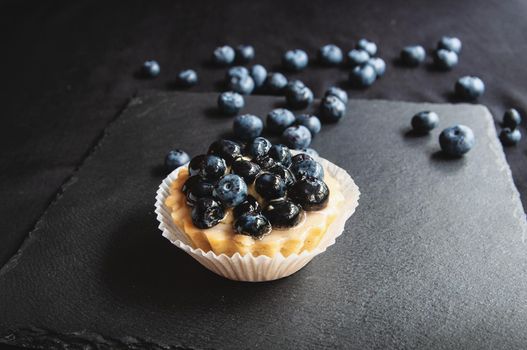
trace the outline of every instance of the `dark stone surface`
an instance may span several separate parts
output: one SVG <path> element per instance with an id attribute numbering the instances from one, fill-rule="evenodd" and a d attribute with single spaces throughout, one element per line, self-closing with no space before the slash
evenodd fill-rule
<path id="1" fill-rule="evenodd" d="M 362 191 L 359 207 L 335 245 L 295 275 L 279 281 L 255 284 L 233 282 L 214 275 L 160 236 L 153 211 L 154 193 L 164 174 L 159 169 L 167 149 L 180 146 L 193 154 L 205 151 L 209 143 L 219 135 L 229 135 L 232 120 L 214 114 L 215 94 L 173 94 L 138 97 L 107 130 L 106 134 L 58 200 L 50 208 L 14 258 L 0 270 L 0 341 L 32 346 L 99 345 L 103 347 L 160 348 L 166 347 L 235 349 L 260 348 L 411 348 L 518 349 L 527 347 L 527 255 L 524 240 L 526 226 L 522 208 L 487 108 L 468 105 L 438 105 L 356 100 L 350 101 L 348 116 L 338 124 L 325 126 L 313 144 L 322 156 L 348 170 Z M 439 151 L 437 137 L 440 129 L 455 123 L 463 123 L 473 128 L 478 141 L 474 149 L 463 159 L 445 159 Z M 424 109 L 433 109 L 441 116 L 440 128 L 428 136 L 416 137 L 408 132 L 412 114 Z M 280 101 L 269 97 L 248 97 L 245 111 L 263 115 Z"/>
<path id="2" fill-rule="evenodd" d="M 487 105 L 498 121 L 506 108 L 516 107 L 527 116 L 527 73 L 523 58 L 527 56 L 527 46 L 525 42 L 527 2 L 520 0 L 464 0 L 427 1 L 417 0 L 337 1 L 316 0 L 268 1 L 167 0 L 157 1 L 48 1 L 9 0 L 0 2 L 0 41 L 2 45 L 0 99 L 2 126 L 0 130 L 0 217 L 5 218 L 1 234 L 0 267 L 14 254 L 63 184 L 83 161 L 105 127 L 138 90 L 152 88 L 166 91 L 173 90 L 176 73 L 185 68 L 196 68 L 201 82 L 189 91 L 208 92 L 221 90 L 225 69 L 212 68 L 207 62 L 213 48 L 221 44 L 250 43 L 256 47 L 256 62 L 276 70 L 285 49 L 304 48 L 312 58 L 320 46 L 332 42 L 348 51 L 361 36 L 374 40 L 387 64 L 387 74 L 370 89 L 350 91 L 352 98 L 377 98 L 421 102 L 443 102 L 451 100 L 454 83 L 459 76 L 468 74 L 481 76 L 487 85 L 487 90 L 480 103 Z M 394 61 L 403 45 L 420 44 L 430 51 L 441 35 L 457 35 L 464 42 L 459 65 L 449 72 L 438 72 L 428 63 L 414 70 L 401 67 Z M 319 98 L 328 86 L 338 84 L 345 87 L 349 69 L 327 68 L 312 65 L 304 71 L 286 76 L 302 79 Z M 518 146 L 505 150 L 518 188 L 527 204 L 527 136 Z M 143 60 L 156 58 L 161 64 L 161 75 L 155 80 L 141 79 L 134 74 Z M 520 130 L 526 135 L 526 117 Z"/>

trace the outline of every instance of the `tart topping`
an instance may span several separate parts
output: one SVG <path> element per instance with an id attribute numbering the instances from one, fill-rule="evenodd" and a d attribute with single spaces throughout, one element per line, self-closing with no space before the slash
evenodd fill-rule
<path id="1" fill-rule="evenodd" d="M 255 182 L 255 186 L 256 192 L 266 200 L 271 200 L 281 198 L 285 196 L 286 192 L 286 185 L 284 180 L 279 176 L 275 174 L 269 173 L 264 173 L 258 177 Z"/>
<path id="2" fill-rule="evenodd" d="M 234 217 L 237 218 L 244 214 L 251 213 L 255 214 L 256 213 L 260 213 L 261 211 L 261 207 L 257 200 L 252 196 L 248 195 L 245 201 L 235 207 L 234 206 L 233 213 Z"/>
<path id="3" fill-rule="evenodd" d="M 266 170 L 273 166 L 275 163 L 274 159 L 268 156 L 263 156 L 265 157 L 256 158 L 256 162 L 260 167 L 262 170 Z"/>
<path id="4" fill-rule="evenodd" d="M 235 231 L 240 234 L 248 235 L 253 237 L 260 238 L 269 233 L 272 229 L 271 225 L 269 221 L 264 215 L 257 213 L 249 213 L 241 215 L 235 222 L 234 227 Z"/>
<path id="5" fill-rule="evenodd" d="M 205 160 L 206 155 L 202 154 L 203 155 L 198 155 L 192 158 L 188 166 L 188 169 L 191 176 L 193 175 L 197 175 L 203 164 L 204 158 Z"/>
<path id="6" fill-rule="evenodd" d="M 209 197 L 213 197 L 213 192 L 214 186 L 211 182 L 201 179 L 198 176 L 198 180 L 189 187 L 186 193 L 187 197 L 187 204 L 192 205 L 200 198 Z M 190 179 L 195 177 L 191 177 Z"/>
<path id="7" fill-rule="evenodd" d="M 225 213 L 224 209 L 221 204 L 217 201 L 209 197 L 205 197 L 197 200 L 192 210 L 191 217 L 192 215 L 192 221 L 195 226 L 199 228 L 204 229 L 210 228 L 218 224 L 220 220 L 224 217 Z"/>
<path id="8" fill-rule="evenodd" d="M 274 174 L 280 176 L 285 183 L 287 187 L 291 186 L 295 183 L 296 179 L 292 172 L 287 168 L 281 164 L 277 163 L 267 170 L 269 171 L 269 172 Z"/>
<path id="9" fill-rule="evenodd" d="M 241 151 L 240 145 L 235 142 L 228 140 L 220 140 L 213 142 L 210 146 L 208 150 L 208 154 L 216 155 L 216 156 L 224 159 L 227 165 L 231 165 L 233 161 L 234 161 L 242 156 Z"/>
<path id="10" fill-rule="evenodd" d="M 250 161 L 244 160 L 237 160 L 232 164 L 231 168 L 231 172 L 238 175 L 243 178 L 247 185 L 251 185 L 254 181 L 256 177 L 260 172 L 260 166 Z"/>
<path id="11" fill-rule="evenodd" d="M 290 169 L 297 179 L 301 179 L 307 177 L 315 177 L 320 179 L 324 179 L 324 171 L 321 165 L 317 162 L 312 159 L 308 159 L 293 163 Z"/>
<path id="12" fill-rule="evenodd" d="M 291 165 L 291 161 L 292 157 L 289 148 L 284 145 L 280 144 L 276 144 L 271 147 L 268 154 L 271 158 L 280 163 L 286 167 L 288 167 Z"/>
<path id="13" fill-rule="evenodd" d="M 225 162 L 222 158 L 212 155 L 207 155 L 204 159 L 198 173 L 202 178 L 210 180 L 216 180 L 225 174 L 226 170 L 226 166 Z"/>
<path id="14" fill-rule="evenodd" d="M 296 203 L 302 206 L 303 210 L 309 211 L 320 210 L 326 207 L 329 197 L 329 189 L 323 181 L 314 177 L 307 177 L 296 182 L 289 192 L 289 197 Z"/>
<path id="15" fill-rule="evenodd" d="M 278 228 L 289 228 L 293 227 L 299 223 L 303 216 L 303 211 L 301 207 L 295 204 L 289 200 L 278 200 L 270 203 L 264 211 L 263 213 L 265 217 L 267 217 L 273 227 Z"/>
<path id="16" fill-rule="evenodd" d="M 247 186 L 243 179 L 239 176 L 234 174 L 229 174 L 222 177 L 214 187 L 213 193 L 215 197 L 219 199 L 225 206 L 229 207 L 233 207 L 240 204 L 244 202 L 247 196 Z"/>
<path id="17" fill-rule="evenodd" d="M 261 137 L 257 137 L 248 144 L 247 151 L 249 155 L 255 158 L 259 158 L 263 157 L 267 155 L 272 145 L 270 141 L 265 138 Z"/>

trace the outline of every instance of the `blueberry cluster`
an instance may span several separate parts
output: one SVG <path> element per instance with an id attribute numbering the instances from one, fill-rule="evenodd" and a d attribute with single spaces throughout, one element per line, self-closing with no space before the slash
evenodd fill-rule
<path id="1" fill-rule="evenodd" d="M 521 139 L 521 133 L 518 127 L 521 123 L 522 119 L 520 113 L 516 109 L 512 108 L 505 111 L 503 116 L 502 125 L 503 128 L 500 133 L 499 137 L 501 141 L 504 146 L 513 146 L 519 143 Z"/>
<path id="2" fill-rule="evenodd" d="M 457 64 L 459 60 L 458 56 L 461 52 L 462 44 L 458 38 L 454 37 L 443 36 L 438 42 L 436 48 L 433 53 L 433 58 L 434 64 L 438 69 L 445 70 L 451 69 Z M 401 63 L 409 67 L 417 67 L 426 60 L 426 51 L 424 47 L 420 45 L 410 45 L 403 48 L 400 53 L 400 59 Z"/>
<path id="3" fill-rule="evenodd" d="M 224 139 L 213 142 L 209 147 L 207 154 L 198 155 L 190 160 L 188 167 L 190 176 L 185 182 L 181 190 L 185 194 L 188 204 L 192 209 L 191 214 L 193 223 L 196 227 L 204 229 L 217 225 L 224 217 L 229 208 L 233 210 L 235 232 L 259 238 L 270 232 L 272 228 L 289 228 L 298 224 L 306 211 L 316 211 L 326 207 L 329 197 L 329 189 L 324 180 L 324 168 L 310 156 L 302 152 L 293 156 L 287 146 L 279 144 L 272 145 L 270 141 L 262 137 L 257 137 L 244 144 Z M 254 188 L 257 199 L 249 193 L 249 188 Z"/>
<path id="4" fill-rule="evenodd" d="M 377 51 L 377 45 L 373 42 L 366 39 L 362 39 L 357 42 L 356 47 L 347 53 L 348 64 L 352 69 L 349 76 L 349 81 L 352 86 L 358 88 L 365 88 L 370 86 L 379 78 L 383 76 L 386 70 L 386 63 L 382 58 L 376 57 Z"/>

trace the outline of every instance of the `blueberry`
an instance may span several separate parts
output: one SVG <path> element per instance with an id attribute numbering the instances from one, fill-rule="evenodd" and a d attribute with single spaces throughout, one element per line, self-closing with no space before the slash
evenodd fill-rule
<path id="1" fill-rule="evenodd" d="M 439 41 L 437 45 L 437 49 L 444 49 L 455 52 L 456 54 L 460 53 L 462 48 L 462 44 L 460 40 L 458 38 L 454 37 L 443 36 Z"/>
<path id="2" fill-rule="evenodd" d="M 287 103 L 291 108 L 296 109 L 302 109 L 308 107 L 312 103 L 314 98 L 313 93 L 304 83 L 298 80 L 294 80 L 289 82 L 285 89 L 285 95 Z"/>
<path id="3" fill-rule="evenodd" d="M 265 81 L 265 85 L 266 87 L 269 92 L 275 94 L 282 93 L 285 88 L 287 85 L 288 81 L 286 77 L 282 74 L 280 73 L 269 73 Z"/>
<path id="4" fill-rule="evenodd" d="M 254 59 L 255 55 L 255 51 L 252 45 L 238 45 L 236 48 L 235 52 L 236 60 L 241 63 L 247 63 Z"/>
<path id="5" fill-rule="evenodd" d="M 361 39 L 357 42 L 356 47 L 358 49 L 365 50 L 370 56 L 374 56 L 377 52 L 377 45 L 373 42 L 363 38 L 364 39 Z"/>
<path id="6" fill-rule="evenodd" d="M 274 228 L 282 229 L 286 228 L 290 228 L 295 226 L 302 220 L 304 212 L 301 207 L 289 200 L 278 200 L 270 203 L 264 210 L 263 214 L 270 222 Z"/>
<path id="7" fill-rule="evenodd" d="M 190 87 L 196 85 L 198 82 L 198 76 L 196 72 L 194 70 L 190 69 L 186 69 L 178 73 L 176 80 L 176 84 L 181 87 Z"/>
<path id="8" fill-rule="evenodd" d="M 465 99 L 472 100 L 476 99 L 482 95 L 485 91 L 485 86 L 483 82 L 480 78 L 471 76 L 464 76 L 459 78 L 455 85 L 455 91 L 458 97 Z"/>
<path id="9" fill-rule="evenodd" d="M 341 49 L 337 46 L 332 44 L 328 44 L 321 47 L 318 52 L 318 59 L 321 64 L 328 65 L 339 65 L 343 60 L 343 54 Z"/>
<path id="10" fill-rule="evenodd" d="M 386 70 L 386 64 L 384 60 L 382 58 L 378 57 L 373 57 L 368 60 L 367 63 L 373 67 L 375 71 L 377 78 L 379 78 L 383 76 Z"/>
<path id="11" fill-rule="evenodd" d="M 264 156 L 255 159 L 256 164 L 258 164 L 262 170 L 266 170 L 274 165 L 275 163 L 274 159 L 268 156 Z"/>
<path id="12" fill-rule="evenodd" d="M 469 151 L 474 146 L 475 142 L 475 138 L 473 132 L 469 127 L 462 125 L 458 125 L 451 127 L 447 128 L 442 131 L 439 137 L 439 141 L 442 151 L 448 155 L 457 157 L 461 156 Z"/>
<path id="13" fill-rule="evenodd" d="M 243 96 L 238 93 L 231 91 L 227 91 L 229 92 L 224 92 L 219 95 L 218 100 L 218 107 L 222 113 L 229 115 L 234 115 L 238 113 L 244 106 L 244 100 Z"/>
<path id="14" fill-rule="evenodd" d="M 281 134 L 285 129 L 293 124 L 295 120 L 295 117 L 291 111 L 281 108 L 277 108 L 279 109 L 274 109 L 268 113 L 267 117 L 266 126 L 269 132 L 277 134 Z"/>
<path id="15" fill-rule="evenodd" d="M 514 129 L 518 127 L 521 123 L 522 119 L 520 113 L 515 109 L 511 108 L 506 111 L 505 112 L 503 116 L 503 121 L 502 123 L 503 127 L 508 127 L 506 128 Z"/>
<path id="16" fill-rule="evenodd" d="M 275 164 L 267 169 L 267 171 L 273 174 L 280 176 L 285 183 L 287 187 L 289 187 L 293 185 L 296 181 L 296 179 L 291 170 L 279 163 L 275 163 Z"/>
<path id="17" fill-rule="evenodd" d="M 255 183 L 255 189 L 258 194 L 262 197 L 267 200 L 271 200 L 281 198 L 285 196 L 286 192 L 286 185 L 284 180 L 279 176 L 275 174 L 269 173 L 263 173 L 257 177 Z"/>
<path id="18" fill-rule="evenodd" d="M 425 134 L 429 132 L 433 129 L 438 126 L 439 122 L 439 117 L 436 112 L 428 111 L 421 111 L 413 116 L 411 123 L 412 127 L 414 131 L 420 134 Z"/>
<path id="19" fill-rule="evenodd" d="M 198 174 L 200 169 L 202 168 L 204 160 L 205 160 L 207 155 L 203 154 L 199 155 L 192 158 L 188 166 L 189 172 L 191 176 L 196 175 Z"/>
<path id="20" fill-rule="evenodd" d="M 188 186 L 183 186 L 188 190 L 186 191 L 187 205 L 193 206 L 198 199 L 208 197 L 213 197 L 214 185 L 210 182 L 206 180 L 201 179 L 199 176 L 192 176 L 184 183 Z M 189 180 L 194 178 L 197 177 L 198 179 L 197 183 L 186 184 Z"/>
<path id="21" fill-rule="evenodd" d="M 238 78 L 240 79 L 244 77 L 249 75 L 249 71 L 246 67 L 240 66 L 235 66 L 228 69 L 226 75 L 226 81 L 229 82 L 231 78 Z"/>
<path id="22" fill-rule="evenodd" d="M 240 77 L 231 77 L 228 82 L 228 88 L 233 91 L 244 95 L 248 95 L 252 93 L 254 89 L 255 85 L 253 79 L 248 75 Z"/>
<path id="23" fill-rule="evenodd" d="M 247 145 L 247 153 L 254 158 L 258 158 L 266 156 L 270 149 L 272 145 L 270 141 L 265 138 L 261 137 L 258 137 L 254 139 Z"/>
<path id="24" fill-rule="evenodd" d="M 448 70 L 453 68 L 458 62 L 458 56 L 454 51 L 450 51 L 445 49 L 440 49 L 435 52 L 433 57 L 434 61 L 434 63 L 439 69 Z"/>
<path id="25" fill-rule="evenodd" d="M 262 120 L 258 117 L 250 114 L 245 114 L 240 116 L 235 117 L 233 125 L 233 129 L 234 135 L 238 138 L 242 140 L 250 140 L 257 137 L 261 135 L 263 128 L 263 124 Z"/>
<path id="26" fill-rule="evenodd" d="M 505 128 L 501 130 L 499 137 L 501 141 L 504 146 L 513 146 L 517 144 L 518 144 L 521 139 L 521 133 L 519 129 L 515 129 Z"/>
<path id="27" fill-rule="evenodd" d="M 302 125 L 306 127 L 310 132 L 312 136 L 320 132 L 321 128 L 321 123 L 318 117 L 311 115 L 306 114 L 302 114 L 296 117 L 295 125 Z"/>
<path id="28" fill-rule="evenodd" d="M 301 162 L 305 160 L 313 160 L 313 159 L 309 154 L 305 153 L 299 153 L 292 157 L 292 161 L 291 166 L 292 166 L 297 163 Z"/>
<path id="29" fill-rule="evenodd" d="M 203 179 L 197 175 L 193 175 L 195 176 L 189 176 L 182 186 L 181 191 L 186 194 L 187 193 L 199 182 Z"/>
<path id="30" fill-rule="evenodd" d="M 170 172 L 183 165 L 190 161 L 189 155 L 187 153 L 182 150 L 178 149 L 174 150 L 169 151 L 165 158 L 165 165 L 166 169 Z"/>
<path id="31" fill-rule="evenodd" d="M 315 149 L 311 148 L 306 148 L 308 149 L 301 150 L 312 157 L 318 157 L 319 155 L 317 151 Z"/>
<path id="32" fill-rule="evenodd" d="M 328 96 L 323 98 L 320 105 L 320 114 L 324 121 L 329 122 L 336 122 L 340 120 L 344 116 L 346 112 L 346 107 L 345 103 L 341 101 L 338 97 L 334 96 Z"/>
<path id="33" fill-rule="evenodd" d="M 267 234 L 271 232 L 272 228 L 271 224 L 266 217 L 261 214 L 255 213 L 242 214 L 235 222 L 234 227 L 235 231 L 240 234 L 251 236 L 256 238 L 260 238 Z"/>
<path id="34" fill-rule="evenodd" d="M 288 147 L 284 145 L 280 144 L 274 144 L 269 151 L 268 155 L 277 162 L 285 166 L 285 167 L 289 167 L 291 163 L 292 159 L 291 153 Z"/>
<path id="35" fill-rule="evenodd" d="M 294 149 L 301 149 L 306 148 L 310 145 L 312 136 L 309 130 L 305 126 L 301 125 L 297 125 L 295 126 L 291 126 L 284 130 L 282 137 L 287 146 Z"/>
<path id="36" fill-rule="evenodd" d="M 252 67 L 250 71 L 250 74 L 253 79 L 256 88 L 263 86 L 265 82 L 267 75 L 267 70 L 261 65 L 257 64 Z"/>
<path id="37" fill-rule="evenodd" d="M 376 80 L 376 73 L 375 68 L 371 65 L 366 63 L 362 65 L 354 67 L 350 73 L 349 80 L 352 86 L 360 88 L 370 87 Z"/>
<path id="38" fill-rule="evenodd" d="M 235 52 L 233 48 L 229 46 L 225 45 L 226 46 L 217 47 L 214 51 L 212 56 L 212 60 L 216 65 L 221 66 L 226 66 L 232 64 L 235 58 Z"/>
<path id="39" fill-rule="evenodd" d="M 347 55 L 348 59 L 348 64 L 352 67 L 353 67 L 364 64 L 365 63 L 370 59 L 370 56 L 367 51 L 363 50 L 353 49 L 349 51 Z"/>
<path id="40" fill-rule="evenodd" d="M 258 202 L 253 196 L 249 195 L 248 195 L 245 201 L 233 208 L 233 213 L 235 220 L 239 217 L 244 214 L 257 214 L 261 212 L 261 208 L 259 203 Z"/>
<path id="41" fill-rule="evenodd" d="M 330 192 L 326 184 L 320 179 L 312 177 L 307 177 L 296 182 L 289 192 L 289 198 L 295 203 L 300 205 L 304 210 L 309 211 L 321 210 L 327 206 Z"/>
<path id="42" fill-rule="evenodd" d="M 222 139 L 213 142 L 209 147 L 208 154 L 212 154 L 225 160 L 226 164 L 229 165 L 236 160 L 242 157 L 241 147 L 238 143 L 228 140 Z"/>
<path id="43" fill-rule="evenodd" d="M 254 181 L 260 172 L 260 166 L 250 161 L 241 159 L 234 162 L 231 167 L 231 172 L 243 178 L 247 185 L 251 185 Z"/>
<path id="44" fill-rule="evenodd" d="M 292 71 L 299 71 L 305 69 L 307 66 L 309 61 L 308 56 L 305 51 L 298 49 L 293 50 L 289 50 L 285 52 L 282 58 L 282 63 L 285 68 Z"/>
<path id="45" fill-rule="evenodd" d="M 400 54 L 400 58 L 403 64 L 410 66 L 417 66 L 425 60 L 426 54 L 425 50 L 422 46 L 418 45 L 414 45 L 412 46 L 408 46 L 403 48 Z"/>
<path id="46" fill-rule="evenodd" d="M 219 221 L 223 219 L 225 214 L 224 208 L 222 206 L 219 202 L 211 198 L 199 198 L 192 209 L 191 215 L 193 224 L 197 227 L 201 229 L 205 229 L 210 228 L 214 226 L 219 223 Z"/>
<path id="47" fill-rule="evenodd" d="M 207 155 L 204 159 L 200 169 L 198 173 L 202 178 L 213 181 L 218 179 L 224 175 L 226 171 L 226 166 L 225 162 L 222 158 L 212 155 Z"/>
<path id="48" fill-rule="evenodd" d="M 143 63 L 142 68 L 142 74 L 147 77 L 153 78 L 158 76 L 160 73 L 160 66 L 157 61 L 153 60 L 148 60 Z"/>
<path id="49" fill-rule="evenodd" d="M 247 194 L 248 189 L 246 184 L 243 179 L 239 176 L 235 174 L 227 174 L 220 179 L 214 187 L 214 196 L 220 200 L 225 206 L 229 207 L 233 207 L 238 205 L 245 201 Z"/>
<path id="50" fill-rule="evenodd" d="M 324 98 L 325 97 L 330 96 L 334 96 L 340 99 L 345 104 L 349 103 L 348 102 L 348 97 L 347 93 L 343 89 L 333 86 L 326 90 Z"/>
<path id="51" fill-rule="evenodd" d="M 290 168 L 292 172 L 296 179 L 302 179 L 308 177 L 314 177 L 323 180 L 324 178 L 324 170 L 322 166 L 316 161 L 311 159 L 307 159 L 302 161 L 293 163 Z"/>

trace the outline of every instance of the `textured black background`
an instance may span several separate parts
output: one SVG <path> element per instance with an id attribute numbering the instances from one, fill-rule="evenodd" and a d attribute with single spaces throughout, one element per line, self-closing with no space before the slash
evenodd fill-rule
<path id="1" fill-rule="evenodd" d="M 321 44 L 333 42 L 347 50 L 362 36 L 379 43 L 380 55 L 389 63 L 386 77 L 366 91 L 351 91 L 353 97 L 416 101 L 446 102 L 450 100 L 452 87 L 457 77 L 464 74 L 478 74 L 487 83 L 487 94 L 479 101 L 488 106 L 496 118 L 500 118 L 504 109 L 511 106 L 527 112 L 527 71 L 524 66 L 524 58 L 527 54 L 527 20 L 527 4 L 523 1 L 358 1 L 352 2 L 302 1 L 251 2 L 247 1 L 139 1 L 116 2 L 62 1 L 48 2 L 4 1 L 0 6 L 1 77 L 0 182 L 0 217 L 4 218 L 1 235 L 0 266 L 12 255 L 35 224 L 66 179 L 70 177 L 100 136 L 107 123 L 113 119 L 131 96 L 143 89 L 171 90 L 176 71 L 185 68 L 196 68 L 202 81 L 190 91 L 216 91 L 225 71 L 208 67 L 205 62 L 213 48 L 220 44 L 252 43 L 257 49 L 257 62 L 270 67 L 277 64 L 281 53 L 287 48 L 304 48 L 312 55 Z M 417 43 L 431 49 L 443 34 L 459 35 L 464 45 L 460 63 L 452 72 L 440 73 L 426 66 L 416 69 L 397 68 L 392 62 L 403 45 Z M 345 81 L 347 70 L 312 68 L 297 75 L 314 89 L 318 97 L 327 86 Z M 524 202 L 527 195 L 526 144 L 525 138 L 519 147 L 507 150 L 507 156 Z M 141 62 L 150 58 L 156 58 L 162 65 L 162 76 L 152 81 L 136 79 L 134 72 Z"/>

